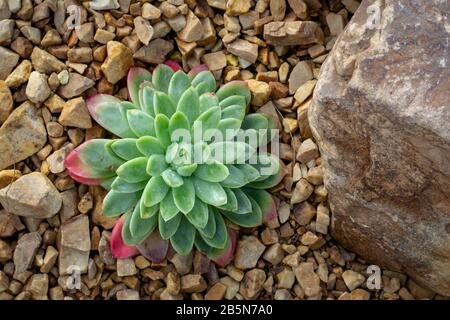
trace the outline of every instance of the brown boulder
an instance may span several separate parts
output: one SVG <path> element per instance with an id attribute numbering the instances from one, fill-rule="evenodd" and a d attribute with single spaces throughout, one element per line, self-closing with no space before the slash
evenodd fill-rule
<path id="1" fill-rule="evenodd" d="M 325 171 L 325 181 L 333 213 L 331 234 L 346 247 L 361 255 L 370 262 L 405 272 L 418 282 L 443 295 L 450 296 L 450 153 L 450 80 L 449 47 L 444 44 L 450 33 L 443 22 L 448 11 L 445 2 L 423 0 L 411 1 L 386 0 L 380 8 L 382 22 L 377 26 L 367 12 L 371 1 L 363 1 L 352 20 L 340 37 L 322 68 L 308 115 L 312 131 L 319 145 Z"/>

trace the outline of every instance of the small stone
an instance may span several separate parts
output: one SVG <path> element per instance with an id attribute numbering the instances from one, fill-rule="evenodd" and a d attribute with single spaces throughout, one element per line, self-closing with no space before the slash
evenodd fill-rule
<path id="1" fill-rule="evenodd" d="M 251 63 L 255 63 L 257 59 L 258 55 L 258 45 L 242 39 L 238 39 L 226 45 L 227 50 L 231 53 Z"/>
<path id="2" fill-rule="evenodd" d="M 0 271 L 0 293 L 4 292 L 4 291 L 8 290 L 9 286 L 10 286 L 10 282 L 8 276 L 2 271 Z"/>
<path id="3" fill-rule="evenodd" d="M 263 256 L 263 259 L 269 262 L 273 265 L 277 265 L 283 260 L 284 256 L 284 251 L 279 243 L 274 243 L 276 244 L 271 245 L 266 251 Z"/>
<path id="4" fill-rule="evenodd" d="M 310 231 L 307 231 L 306 233 L 302 235 L 301 239 L 301 243 L 306 246 L 310 246 L 317 242 L 320 239 L 315 234 Z"/>
<path id="5" fill-rule="evenodd" d="M 40 272 L 43 273 L 49 273 L 55 264 L 58 256 L 58 252 L 54 247 L 50 246 L 48 246 L 45 254 L 43 263 L 41 267 L 40 268 Z"/>
<path id="6" fill-rule="evenodd" d="M 300 61 L 294 68 L 291 72 L 289 78 L 288 83 L 289 81 L 289 93 L 291 94 L 295 94 L 298 88 L 308 81 L 309 80 L 310 80 L 314 77 L 312 69 L 310 63 L 306 61 Z"/>
<path id="7" fill-rule="evenodd" d="M 186 275 L 182 277 L 181 278 L 181 291 L 186 293 L 190 293 L 203 292 L 207 287 L 207 285 L 205 281 L 201 275 L 197 275 L 189 274 L 191 275 Z"/>
<path id="8" fill-rule="evenodd" d="M 316 159 L 319 155 L 319 151 L 317 145 L 311 140 L 313 139 L 308 139 L 304 141 L 303 141 L 299 148 L 297 152 L 296 159 L 301 162 L 306 164 L 307 163 L 312 160 Z"/>
<path id="9" fill-rule="evenodd" d="M 238 243 L 235 255 L 234 264 L 237 268 L 242 269 L 250 269 L 255 267 L 260 257 L 264 251 L 265 247 L 256 237 L 252 236 L 244 236 Z"/>
<path id="10" fill-rule="evenodd" d="M 362 285 L 365 281 L 365 277 L 359 273 L 351 270 L 346 270 L 342 275 L 343 281 L 344 279 L 345 284 L 350 291 L 352 291 Z"/>
<path id="11" fill-rule="evenodd" d="M 106 30 L 101 29 L 97 29 L 97 30 L 94 36 L 94 40 L 102 44 L 107 44 L 107 43 L 115 38 L 115 34 Z"/>
<path id="12" fill-rule="evenodd" d="M 32 71 L 30 75 L 26 89 L 26 94 L 29 100 L 35 103 L 40 103 L 46 100 L 50 95 L 51 91 L 48 85 L 47 78 L 45 75 L 36 71 Z"/>
<path id="13" fill-rule="evenodd" d="M 121 43 L 116 41 L 109 41 L 107 44 L 107 57 L 103 64 L 101 65 L 101 69 L 104 74 L 106 78 L 110 83 L 114 84 L 124 77 L 128 71 L 128 70 L 133 64 L 133 54 L 130 49 Z"/>
<path id="14" fill-rule="evenodd" d="M 405 288 L 401 288 L 398 293 L 401 299 L 404 300 L 415 300 L 414 296 Z"/>
<path id="15" fill-rule="evenodd" d="M 181 287 L 180 277 L 175 272 L 171 272 L 167 274 L 166 281 L 167 288 L 165 289 L 172 295 L 176 295 L 180 293 Z"/>
<path id="16" fill-rule="evenodd" d="M 416 299 L 431 299 L 433 298 L 435 294 L 430 290 L 420 285 L 410 278 L 407 282 L 406 286 L 409 291 L 414 297 Z"/>
<path id="17" fill-rule="evenodd" d="M 219 282 L 218 282 L 209 289 L 205 296 L 205 300 L 222 300 L 227 290 L 227 286 Z"/>
<path id="18" fill-rule="evenodd" d="M 19 55 L 5 48 L 0 46 L 0 61 L 3 61 L 0 65 L 0 80 L 5 80 L 17 64 L 19 59 Z"/>
<path id="19" fill-rule="evenodd" d="M 58 32 L 54 29 L 50 29 L 50 30 L 46 32 L 46 33 L 41 41 L 41 45 L 44 47 L 47 47 L 56 45 L 60 45 L 62 42 L 62 40 Z"/>
<path id="20" fill-rule="evenodd" d="M 314 267 L 313 263 L 309 262 L 302 262 L 295 270 L 295 275 L 297 280 L 304 292 L 307 297 L 318 297 L 321 291 L 320 283 L 320 279 L 314 271 Z"/>
<path id="21" fill-rule="evenodd" d="M 0 238 L 5 238 L 13 236 L 17 231 L 25 228 L 18 217 L 18 216 L 9 213 L 4 210 L 0 210 Z"/>
<path id="22" fill-rule="evenodd" d="M 266 228 L 261 234 L 261 240 L 265 245 L 269 245 L 277 243 L 279 240 L 278 234 L 275 230 L 268 228 Z"/>
<path id="23" fill-rule="evenodd" d="M 123 289 L 125 290 L 121 290 L 116 293 L 116 299 L 120 301 L 121 300 L 140 300 L 139 292 L 137 290 L 127 289 Z"/>
<path id="24" fill-rule="evenodd" d="M 275 22 L 271 22 L 264 25 L 264 30 L 263 35 L 265 40 L 270 44 L 274 46 L 281 46 L 304 45 L 319 43 L 323 43 L 324 39 L 324 35 L 322 30 L 316 22 L 308 21 L 277 21 Z"/>
<path id="25" fill-rule="evenodd" d="M 240 22 L 239 24 L 239 20 L 237 17 L 227 16 L 229 15 L 224 15 L 224 26 L 227 31 L 234 33 L 239 33 L 241 29 Z"/>
<path id="26" fill-rule="evenodd" d="M 148 45 L 153 36 L 153 28 L 148 21 L 141 17 L 136 17 L 134 20 L 134 24 L 136 32 L 137 35 L 139 39 L 143 44 Z"/>
<path id="27" fill-rule="evenodd" d="M 338 299 L 339 300 L 369 300 L 370 298 L 370 293 L 367 291 L 363 289 L 356 289 L 350 293 L 346 292 L 341 295 Z"/>
<path id="28" fill-rule="evenodd" d="M 297 89 L 295 93 L 294 97 L 297 103 L 300 104 L 304 102 L 305 100 L 311 96 L 315 87 L 317 80 L 308 80 Z"/>
<path id="29" fill-rule="evenodd" d="M 203 31 L 202 24 L 198 17 L 191 11 L 189 11 L 188 15 L 187 13 L 186 23 L 185 27 L 177 33 L 177 35 L 182 41 L 189 42 L 194 42 L 202 39 L 202 33 Z"/>
<path id="30" fill-rule="evenodd" d="M 342 15 L 331 12 L 327 14 L 326 19 L 330 32 L 331 35 L 335 36 L 339 36 L 342 31 L 343 31 L 345 26 L 345 22 L 343 17 Z"/>
<path id="31" fill-rule="evenodd" d="M 274 300 L 292 300 L 292 296 L 290 292 L 286 289 L 277 289 L 274 295 Z"/>
<path id="32" fill-rule="evenodd" d="M 5 82 L 5 81 L 0 80 L 0 125 L 4 123 L 7 119 L 13 109 L 13 98 L 10 90 Z"/>
<path id="33" fill-rule="evenodd" d="M 90 2 L 90 9 L 97 10 L 105 10 L 118 9 L 120 6 L 118 0 L 105 0 L 103 1 L 94 1 Z"/>
<path id="34" fill-rule="evenodd" d="M 20 29 L 21 33 L 30 41 L 34 44 L 37 45 L 39 45 L 41 41 L 41 31 L 37 28 L 27 25 L 26 25 L 21 28 Z"/>
<path id="35" fill-rule="evenodd" d="M 245 30 L 253 28 L 255 23 L 260 17 L 259 13 L 254 11 L 249 11 L 248 13 L 240 15 L 239 17 L 239 21 L 242 26 L 242 29 Z"/>
<path id="36" fill-rule="evenodd" d="M 92 49 L 88 47 L 83 47 L 79 48 L 72 48 L 67 51 L 67 55 L 68 61 L 75 63 L 88 63 L 92 62 L 93 58 L 92 53 Z"/>
<path id="37" fill-rule="evenodd" d="M 193 257 L 193 253 L 192 252 L 185 256 L 182 256 L 177 253 L 175 253 L 171 259 L 169 259 L 171 263 L 175 266 L 175 268 L 178 273 L 178 274 L 183 275 L 188 274 L 192 267 Z"/>
<path id="38" fill-rule="evenodd" d="M 155 39 L 149 43 L 149 45 L 141 47 L 133 56 L 136 59 L 142 61 L 146 63 L 157 64 L 163 63 L 166 59 L 167 55 L 175 48 L 171 42 L 161 39 Z"/>
<path id="39" fill-rule="evenodd" d="M 291 289 L 295 282 L 295 275 L 291 268 L 287 267 L 280 272 L 276 275 L 277 281 L 277 287 L 280 289 Z"/>
<path id="40" fill-rule="evenodd" d="M 186 17 L 183 15 L 179 15 L 169 19 L 167 19 L 167 21 L 171 28 L 176 32 L 178 32 L 185 28 L 186 24 Z"/>
<path id="41" fill-rule="evenodd" d="M 229 300 L 234 299 L 239 290 L 239 282 L 234 280 L 231 278 L 227 276 L 220 279 L 220 283 L 224 284 L 227 288 L 225 295 L 225 299 Z"/>
<path id="42" fill-rule="evenodd" d="M 69 72 L 69 76 L 67 84 L 61 85 L 58 89 L 58 94 L 64 98 L 69 99 L 81 95 L 85 91 L 95 85 L 94 81 L 77 73 Z"/>
<path id="43" fill-rule="evenodd" d="M 193 269 L 194 273 L 199 274 L 204 274 L 209 272 L 210 268 L 211 261 L 203 254 L 199 251 L 196 251 L 196 252 L 193 259 Z"/>
<path id="44" fill-rule="evenodd" d="M 328 227 L 330 224 L 330 222 L 329 209 L 321 203 L 320 203 L 317 208 L 316 227 L 315 227 L 317 232 L 319 232 L 323 234 L 327 234 L 328 232 Z"/>
<path id="45" fill-rule="evenodd" d="M 120 277 L 136 275 L 137 271 L 134 261 L 131 257 L 126 259 L 117 259 L 117 273 Z"/>
<path id="46" fill-rule="evenodd" d="M 262 106 L 269 100 L 271 91 L 270 87 L 266 82 L 254 80 L 255 79 L 251 79 L 246 81 L 250 90 L 252 98 L 251 99 L 251 104 L 258 107 Z"/>
<path id="47" fill-rule="evenodd" d="M 231 16 L 238 16 L 246 13 L 250 10 L 251 6 L 251 1 L 249 0 L 227 0 L 226 7 L 226 14 L 230 15 Z"/>
<path id="48" fill-rule="evenodd" d="M 33 300 L 48 300 L 47 294 L 48 290 L 49 283 L 49 279 L 47 274 L 33 274 L 27 283 L 24 289 L 29 292 L 30 292 Z"/>
<path id="49" fill-rule="evenodd" d="M 163 1 L 159 7 L 159 8 L 162 12 L 163 15 L 167 18 L 172 18 L 179 14 L 180 12 L 180 10 L 174 5 L 167 1 Z"/>
<path id="50" fill-rule="evenodd" d="M 283 127 L 285 132 L 288 133 L 295 133 L 298 129 L 298 122 L 296 119 L 290 118 L 283 118 Z"/>
<path id="51" fill-rule="evenodd" d="M 87 215 L 81 215 L 71 219 L 62 224 L 60 232 L 61 235 L 59 257 L 59 271 L 60 275 L 71 274 L 71 269 L 73 272 L 73 266 L 79 268 L 81 274 L 86 273 L 88 267 L 90 247 L 91 247 L 89 224 L 89 219 Z"/>
<path id="52" fill-rule="evenodd" d="M 69 143 L 57 150 L 47 158 L 47 162 L 49 167 L 50 172 L 57 174 L 63 172 L 65 169 L 64 162 L 65 158 L 68 154 L 74 148 L 72 144 Z"/>
<path id="53" fill-rule="evenodd" d="M 0 20 L 0 45 L 8 45 L 10 44 L 13 37 L 14 30 L 15 24 L 14 20 L 10 19 Z"/>
<path id="54" fill-rule="evenodd" d="M 89 212 L 93 207 L 93 199 L 92 195 L 88 192 L 87 193 L 83 195 L 79 203 L 78 204 L 78 209 L 82 214 Z"/>
<path id="55" fill-rule="evenodd" d="M 293 191 L 291 199 L 291 204 L 294 204 L 302 202 L 308 199 L 314 191 L 314 187 L 305 179 L 301 178 L 297 183 L 294 190 Z"/>
<path id="56" fill-rule="evenodd" d="M 13 256 L 13 252 L 14 248 L 6 242 L 0 239 L 0 263 L 5 263 L 5 262 L 10 260 Z"/>
<path id="57" fill-rule="evenodd" d="M 31 232 L 33 233 L 28 233 L 22 236 L 19 240 L 14 252 L 14 256 L 15 272 L 20 273 L 24 272 L 32 266 L 37 251 L 41 244 L 42 240 L 41 236 L 36 232 Z"/>
<path id="58" fill-rule="evenodd" d="M 306 20 L 308 16 L 308 7 L 304 0 L 288 0 L 289 5 L 292 9 L 296 16 L 302 20 Z"/>
<path id="59" fill-rule="evenodd" d="M 239 292 L 243 295 L 245 299 L 250 300 L 256 299 L 259 295 L 263 288 L 263 285 L 266 280 L 266 275 L 264 271 L 260 269 L 252 269 L 245 274 L 243 281 L 240 286 Z"/>
<path id="60" fill-rule="evenodd" d="M 76 31 L 77 36 L 80 41 L 86 43 L 90 43 L 94 41 L 94 23 L 90 22 L 89 22 L 81 25 L 79 29 L 75 29 Z"/>
<path id="61" fill-rule="evenodd" d="M 0 190 L 0 202 L 7 211 L 21 216 L 39 218 L 43 219 L 52 217 L 59 211 L 62 202 L 60 194 L 51 181 L 45 176 L 37 171 L 23 176 L 5 188 Z"/>
<path id="62" fill-rule="evenodd" d="M 80 97 L 67 101 L 64 107 L 58 120 L 62 125 L 67 126 L 80 128 L 84 129 L 91 128 L 92 124 L 90 116 L 84 100 L 84 99 Z"/>
<path id="63" fill-rule="evenodd" d="M 152 20 L 160 18 L 161 14 L 161 10 L 156 7 L 150 3 L 147 2 L 142 5 L 142 16 L 143 18 L 148 20 Z"/>
<path id="64" fill-rule="evenodd" d="M 161 293 L 159 298 L 161 299 L 159 300 L 183 300 L 183 296 L 182 294 L 178 294 L 174 295 L 169 293 L 169 292 L 166 287 Z"/>
<path id="65" fill-rule="evenodd" d="M 206 54 L 202 57 L 202 61 L 208 65 L 209 69 L 213 71 L 216 70 L 220 70 L 226 67 L 227 63 L 226 60 L 226 56 L 223 52 L 219 51 L 220 52 L 217 52 Z"/>
<path id="66" fill-rule="evenodd" d="M 59 73 L 66 68 L 65 64 L 60 61 L 54 56 L 47 52 L 35 46 L 31 55 L 31 61 L 33 65 L 34 69 L 42 73 L 51 74 L 49 73 L 55 72 Z"/>
<path id="67" fill-rule="evenodd" d="M 285 16 L 286 6 L 286 1 L 284 0 L 270 0 L 270 3 L 269 3 L 271 15 L 273 16 L 274 21 L 282 21 Z"/>

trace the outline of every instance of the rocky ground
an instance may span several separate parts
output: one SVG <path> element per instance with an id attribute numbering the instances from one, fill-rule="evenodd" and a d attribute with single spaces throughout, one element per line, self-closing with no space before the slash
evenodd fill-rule
<path id="1" fill-rule="evenodd" d="M 280 300 L 293 299 L 421 299 L 440 298 L 400 273 L 382 269 L 381 289 L 371 291 L 367 286 L 367 262 L 336 244 L 328 233 L 331 217 L 324 185 L 320 154 L 309 129 L 307 112 L 320 67 L 340 33 L 359 5 L 357 0 L 180 0 L 154 1 L 114 0 L 87 2 L 52 0 L 0 0 L 0 172 L 0 300 L 19 299 L 272 299 Z M 220 83 L 237 79 L 246 80 L 252 92 L 252 111 L 267 113 L 276 119 L 281 130 L 281 157 L 286 165 L 286 175 L 282 183 L 271 191 L 279 200 L 279 218 L 259 228 L 241 230 L 234 261 L 226 268 L 218 268 L 198 251 L 184 257 L 172 253 L 162 264 L 153 264 L 141 256 L 124 260 L 112 259 L 109 249 L 110 231 L 115 221 L 102 216 L 102 200 L 106 192 L 100 188 L 78 185 L 67 175 L 63 163 L 66 154 L 85 140 L 107 136 L 106 132 L 91 119 L 85 106 L 85 97 L 97 93 L 108 93 L 126 99 L 125 76 L 129 66 L 136 65 L 152 68 L 168 59 L 178 60 L 187 70 L 201 63 L 207 63 Z M 76 4 L 80 14 L 80 28 L 71 29 L 72 20 L 65 9 Z M 81 289 L 71 289 L 69 282 L 81 272 Z M 71 279 L 67 269 L 74 271 Z"/>

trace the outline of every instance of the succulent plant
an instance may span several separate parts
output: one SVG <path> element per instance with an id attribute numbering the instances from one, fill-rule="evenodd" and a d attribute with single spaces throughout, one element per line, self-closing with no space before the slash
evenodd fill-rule
<path id="1" fill-rule="evenodd" d="M 170 243 L 174 250 L 181 255 L 186 255 L 195 247 L 220 265 L 226 265 L 232 257 L 236 244 L 236 233 L 230 226 L 254 227 L 277 215 L 276 205 L 272 196 L 265 190 L 278 184 L 282 178 L 281 163 L 277 157 L 261 150 L 270 140 L 270 135 L 265 130 L 275 128 L 273 119 L 260 113 L 246 115 L 251 97 L 245 81 L 228 82 L 216 91 L 216 80 L 204 64 L 185 74 L 176 62 L 157 65 L 152 74 L 145 69 L 136 67 L 130 69 L 127 80 L 130 102 L 120 100 L 113 96 L 100 94 L 87 99 L 87 106 L 92 117 L 102 126 L 118 138 L 89 140 L 76 148 L 64 160 L 70 176 L 78 182 L 89 185 L 100 185 L 109 191 L 104 199 L 103 212 L 106 217 L 121 216 L 113 230 L 111 240 L 111 253 L 118 258 L 126 258 L 139 252 L 152 261 L 164 260 Z M 235 137 L 253 130 L 257 135 L 256 145 L 240 141 Z M 180 131 L 192 134 L 197 128 L 202 128 L 200 139 L 189 137 L 187 142 L 175 134 Z M 207 129 L 215 129 L 224 136 L 206 137 Z M 201 155 L 201 161 L 196 161 L 197 150 Z"/>

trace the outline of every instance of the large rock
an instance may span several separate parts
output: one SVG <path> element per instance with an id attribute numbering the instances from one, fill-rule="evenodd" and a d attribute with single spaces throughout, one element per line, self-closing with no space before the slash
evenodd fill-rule
<path id="1" fill-rule="evenodd" d="M 450 147 L 450 78 L 449 47 L 444 40 L 449 38 L 449 30 L 444 22 L 448 13 L 445 1 L 418 0 L 413 2 L 405 0 L 386 0 L 381 8 L 381 22 L 379 29 L 373 28 L 367 10 L 372 1 L 363 2 L 322 68 L 309 114 L 311 128 L 320 148 L 325 172 L 325 181 L 333 213 L 332 235 L 345 246 L 372 262 L 396 270 L 404 271 L 417 281 L 443 295 L 450 295 Z"/>
<path id="2" fill-rule="evenodd" d="M 0 170 L 25 159 L 37 152 L 44 146 L 47 140 L 47 135 L 44 123 L 36 108 L 29 102 L 25 102 L 11 113 L 0 129 Z"/>
<path id="3" fill-rule="evenodd" d="M 39 172 L 34 172 L 23 176 L 4 188 L 0 190 L 0 204 L 9 212 L 21 216 L 42 219 L 49 218 L 55 215 L 60 210 L 62 202 L 62 199 L 59 192 L 50 180 L 46 176 Z"/>

